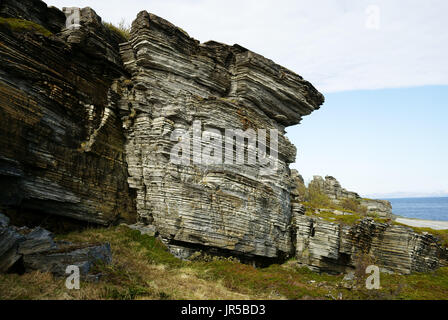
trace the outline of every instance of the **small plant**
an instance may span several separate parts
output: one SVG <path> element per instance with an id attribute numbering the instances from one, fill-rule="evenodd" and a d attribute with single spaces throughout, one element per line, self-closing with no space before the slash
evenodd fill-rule
<path id="1" fill-rule="evenodd" d="M 343 209 L 363 215 L 367 215 L 368 211 L 367 207 L 363 206 L 358 199 L 346 198 L 347 199 L 343 199 L 340 203 Z"/>
<path id="2" fill-rule="evenodd" d="M 123 19 L 122 19 L 116 27 L 114 24 L 107 22 L 102 23 L 109 29 L 109 30 L 118 35 L 126 40 L 129 40 L 130 38 L 130 32 L 131 28 L 129 24 Z"/>
<path id="3" fill-rule="evenodd" d="M 309 186 L 308 191 L 307 189 L 306 199 L 309 205 L 310 205 L 315 208 L 331 208 L 333 204 L 329 197 L 320 191 L 320 189 L 314 186 Z"/>

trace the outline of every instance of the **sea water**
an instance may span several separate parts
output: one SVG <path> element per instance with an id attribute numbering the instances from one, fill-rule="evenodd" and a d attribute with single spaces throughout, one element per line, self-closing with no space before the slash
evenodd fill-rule
<path id="1" fill-rule="evenodd" d="M 431 198 L 406 198 L 386 199 L 391 202 L 394 214 L 405 217 L 410 218 L 416 218 L 425 220 L 448 221 L 448 197 L 435 197 Z"/>

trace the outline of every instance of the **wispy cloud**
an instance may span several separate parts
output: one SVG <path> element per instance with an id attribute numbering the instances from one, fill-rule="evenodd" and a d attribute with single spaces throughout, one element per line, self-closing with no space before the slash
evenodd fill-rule
<path id="1" fill-rule="evenodd" d="M 140 10 L 146 10 L 159 15 L 180 26 L 200 41 L 215 40 L 231 44 L 237 43 L 266 56 L 302 75 L 323 92 L 417 86 L 423 85 L 448 84 L 448 19 L 444 16 L 448 9 L 448 2 L 444 0 L 371 1 L 359 0 L 318 0 L 314 1 L 296 0 L 226 0 L 156 0 L 152 1 L 134 0 L 121 1 L 115 0 L 82 1 L 66 0 L 47 0 L 48 5 L 63 6 L 91 6 L 107 21 L 118 22 L 123 18 L 131 22 Z M 366 21 L 373 13 L 365 11 L 372 4 L 380 10 L 379 29 L 366 29 Z"/>

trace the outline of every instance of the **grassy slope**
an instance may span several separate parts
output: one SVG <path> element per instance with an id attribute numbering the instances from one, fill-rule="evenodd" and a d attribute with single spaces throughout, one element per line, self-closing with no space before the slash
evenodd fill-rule
<path id="1" fill-rule="evenodd" d="M 65 279 L 57 279 L 48 274 L 36 272 L 20 276 L 12 274 L 0 275 L 0 299 L 331 299 L 340 295 L 345 299 L 448 299 L 448 267 L 429 274 L 418 274 L 409 276 L 389 275 L 381 275 L 382 290 L 376 291 L 369 291 L 363 288 L 364 279 L 359 280 L 359 288 L 347 289 L 341 286 L 342 276 L 334 276 L 314 273 L 305 268 L 297 268 L 292 261 L 282 265 L 275 265 L 263 269 L 259 269 L 230 260 L 211 259 L 191 262 L 179 260 L 170 255 L 159 241 L 151 237 L 142 235 L 125 227 L 115 227 L 106 229 L 92 229 L 81 232 L 72 233 L 62 238 L 74 241 L 90 242 L 107 241 L 111 243 L 114 261 L 112 265 L 98 267 L 103 273 L 103 279 L 97 283 L 89 283 L 81 282 L 81 290 L 67 290 L 64 285 Z"/>

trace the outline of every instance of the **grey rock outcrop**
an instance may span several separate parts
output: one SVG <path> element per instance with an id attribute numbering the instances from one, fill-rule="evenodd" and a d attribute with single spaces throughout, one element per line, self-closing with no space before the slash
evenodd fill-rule
<path id="1" fill-rule="evenodd" d="M 329 197 L 334 203 L 339 204 L 342 200 L 347 199 L 354 199 L 359 201 L 360 205 L 365 206 L 367 209 L 368 213 L 377 215 L 380 217 L 388 218 L 392 218 L 392 206 L 390 202 L 385 200 L 378 200 L 361 198 L 356 192 L 347 191 L 346 189 L 342 188 L 341 184 L 337 180 L 337 179 L 331 176 L 326 176 L 324 180 L 321 176 L 314 176 L 308 187 L 313 188 L 318 190 Z"/>
<path id="2" fill-rule="evenodd" d="M 111 247 L 107 242 L 106 244 L 96 245 L 87 245 L 82 248 L 77 248 L 77 246 L 69 246 L 45 252 L 30 254 L 24 256 L 24 267 L 27 272 L 38 270 L 42 272 L 49 272 L 57 276 L 62 276 L 66 275 L 66 267 L 72 265 L 79 267 L 80 275 L 86 276 L 91 272 L 94 265 L 100 262 L 106 264 L 110 264 L 112 261 Z"/>
<path id="3" fill-rule="evenodd" d="M 28 233 L 24 235 L 24 241 L 19 244 L 18 253 L 22 255 L 26 255 L 30 254 L 43 252 L 53 250 L 57 248 L 57 246 L 53 239 L 53 234 L 49 231 L 39 227 L 36 227 Z"/>
<path id="4" fill-rule="evenodd" d="M 383 217 L 387 217 L 392 218 L 393 216 L 392 210 L 392 206 L 390 202 L 386 200 L 366 199 L 364 198 L 360 200 L 360 204 L 366 207 L 368 211 L 369 212 L 378 214 L 378 216 Z"/>
<path id="5" fill-rule="evenodd" d="M 3 124 L 0 128 L 0 209 L 8 206 L 9 212 L 16 210 L 18 215 L 27 212 L 33 215 L 41 213 L 97 224 L 107 225 L 122 219 L 135 222 L 136 213 L 133 195 L 127 184 L 127 167 L 124 154 L 124 137 L 119 119 L 109 102 L 109 90 L 113 80 L 125 74 L 120 56 L 118 43 L 126 40 L 108 29 L 92 9 L 86 7 L 80 11 L 80 28 L 76 30 L 65 29 L 65 15 L 59 9 L 49 8 L 40 0 L 5 0 L 0 2 L 0 16 L 30 20 L 49 29 L 53 34 L 48 37 L 30 30 L 17 30 L 7 22 L 0 23 L 0 117 Z"/>
<path id="6" fill-rule="evenodd" d="M 112 255 L 109 243 L 101 244 L 73 244 L 69 242 L 55 242 L 52 233 L 42 228 L 38 227 L 31 229 L 24 227 L 18 228 L 14 226 L 0 225 L 0 273 L 7 272 L 20 262 L 21 266 L 16 269 L 23 269 L 27 272 L 38 270 L 44 272 L 50 272 L 57 276 L 64 276 L 66 271 L 67 266 L 72 265 L 78 266 L 80 270 L 80 274 L 85 277 L 89 275 L 95 265 L 100 262 L 104 264 L 109 264 L 112 260 Z M 3 221 L 4 216 L 0 215 Z"/>
<path id="7" fill-rule="evenodd" d="M 321 176 L 314 176 L 312 181 L 309 184 L 308 188 L 314 188 L 320 190 L 324 194 L 328 196 L 332 201 L 338 202 L 343 199 L 358 199 L 361 197 L 357 193 L 349 191 L 341 187 L 341 184 L 337 180 L 337 179 L 331 176 L 326 176 L 324 180 Z"/>
<path id="8" fill-rule="evenodd" d="M 337 223 L 328 222 L 321 219 L 302 215 L 295 217 L 296 236 L 297 240 L 296 249 L 296 257 L 299 264 L 307 266 L 316 271 L 334 273 L 343 273 L 355 269 L 360 258 L 367 256 L 371 259 L 372 263 L 381 267 L 383 271 L 404 274 L 409 274 L 415 272 L 426 272 L 448 264 L 448 249 L 440 246 L 438 240 L 430 234 L 420 234 L 407 227 L 385 223 L 379 223 L 367 218 L 352 226 L 344 226 Z"/>
<path id="9" fill-rule="evenodd" d="M 121 45 L 122 58 L 127 71 L 132 75 L 131 81 L 122 80 L 117 86 L 123 97 L 119 104 L 127 137 L 126 151 L 129 170 L 129 186 L 137 191 L 137 210 L 141 222 L 154 225 L 160 235 L 168 244 L 222 249 L 233 253 L 256 257 L 273 258 L 291 252 L 292 248 L 289 225 L 291 220 L 290 185 L 288 164 L 295 160 L 296 149 L 284 135 L 286 126 L 299 123 L 302 117 L 309 114 L 323 103 L 323 97 L 311 84 L 292 72 L 259 55 L 237 45 L 231 46 L 215 42 L 201 44 L 164 19 L 143 11 L 133 23 L 130 42 Z M 202 121 L 199 130 L 213 128 L 224 135 L 225 129 L 275 129 L 279 131 L 278 170 L 271 175 L 261 175 L 258 165 L 206 164 L 190 161 L 185 165 L 173 164 L 170 160 L 170 151 L 176 142 L 169 139 L 174 130 L 184 129 L 192 137 L 193 121 Z M 203 141 L 202 149 L 208 145 Z"/>
<path id="10" fill-rule="evenodd" d="M 6 226 L 4 227 L 0 227 L 0 272 L 5 272 L 9 270 L 21 257 L 21 255 L 17 253 L 20 242 L 24 240 L 23 236 L 18 233 L 13 229 Z"/>

